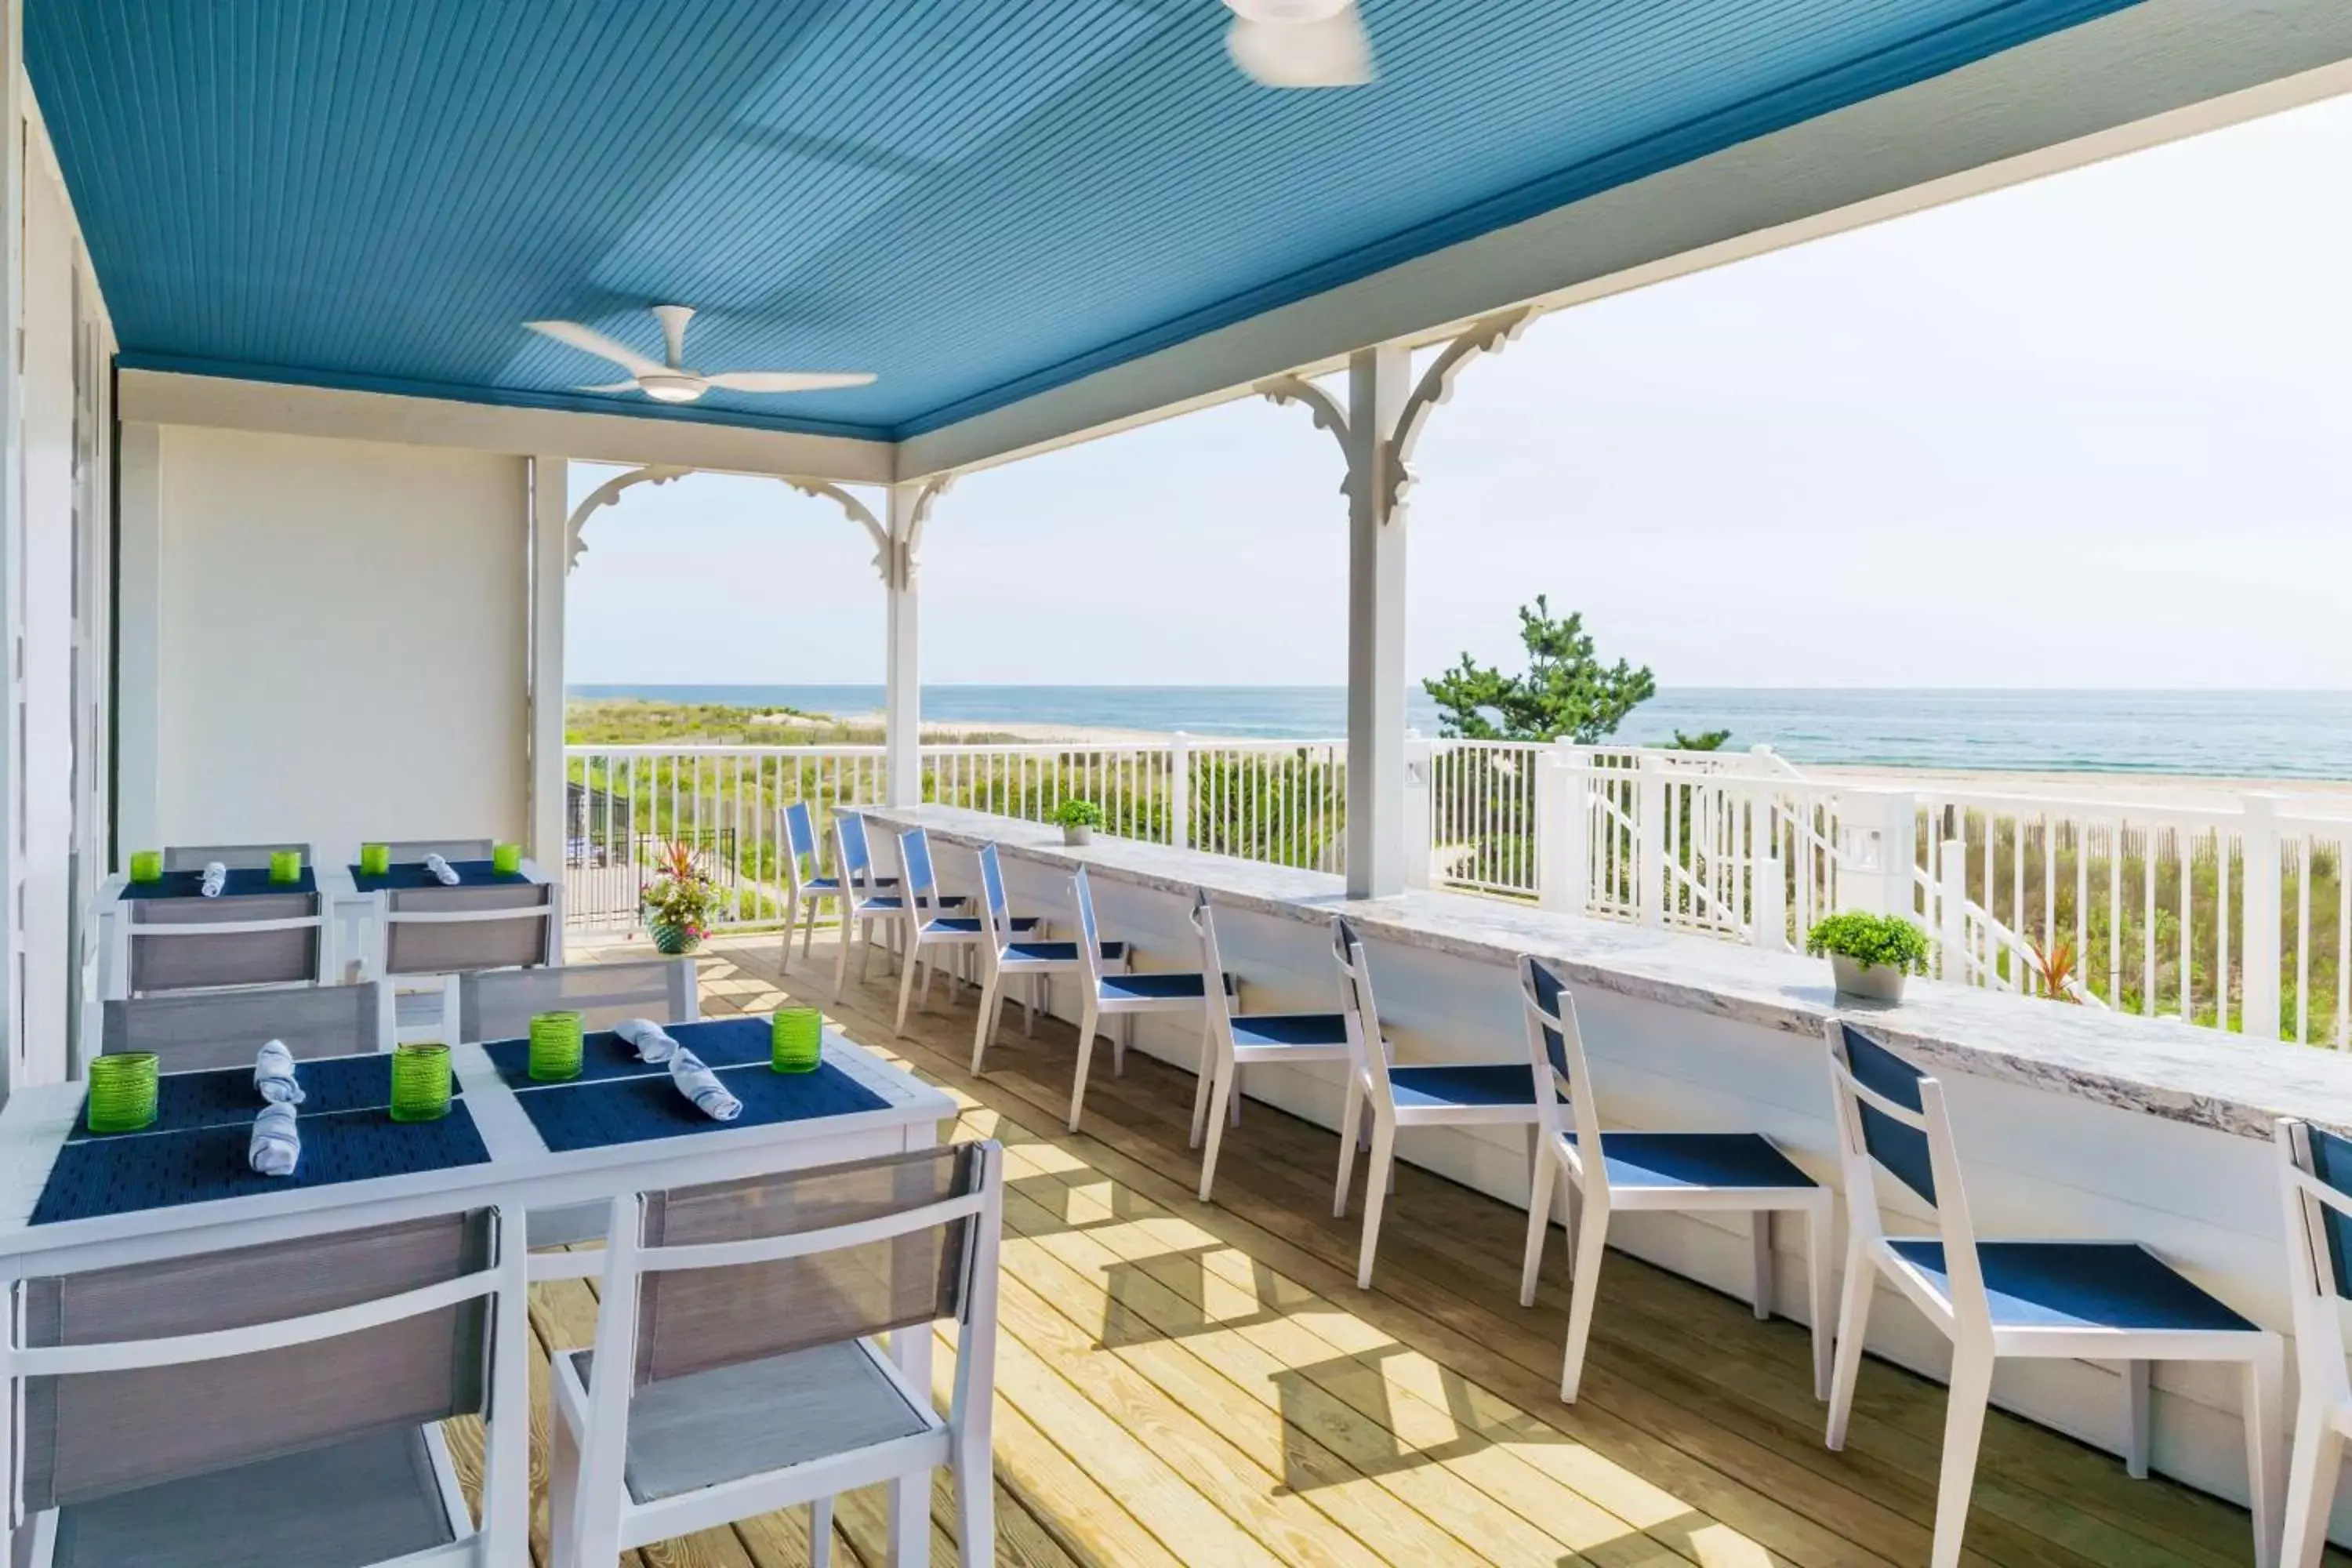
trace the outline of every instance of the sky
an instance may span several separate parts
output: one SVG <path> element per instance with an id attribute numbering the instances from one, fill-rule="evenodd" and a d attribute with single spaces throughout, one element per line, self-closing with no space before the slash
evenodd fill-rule
<path id="1" fill-rule="evenodd" d="M 1409 519 L 1408 669 L 1433 676 L 1462 652 L 1517 668 L 1516 606 L 1538 592 L 1584 615 L 1603 656 L 1651 666 L 1663 687 L 2352 688 L 2352 321 L 2342 282 L 2352 271 L 2352 99 L 2342 99 L 1556 313 L 1465 373 L 1420 439 Z M 1299 410 L 1252 398 L 960 479 L 929 521 L 920 573 L 925 683 L 1337 684 L 1345 681 L 1346 516 L 1337 446 Z M 588 552 L 569 584 L 567 671 L 572 683 L 874 683 L 883 679 L 883 599 L 865 533 L 835 509 L 766 479 L 703 475 L 635 489 L 587 523 Z M 574 465 L 575 498 L 612 472 Z"/>

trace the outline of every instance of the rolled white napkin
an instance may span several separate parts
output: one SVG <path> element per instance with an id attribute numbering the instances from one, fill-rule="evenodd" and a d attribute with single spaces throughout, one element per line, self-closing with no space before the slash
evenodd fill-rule
<path id="1" fill-rule="evenodd" d="M 713 1072 L 690 1051 L 678 1047 L 669 1058 L 670 1073 L 675 1086 L 706 1115 L 721 1121 L 731 1121 L 741 1113 L 741 1102 L 723 1087 Z"/>
<path id="2" fill-rule="evenodd" d="M 297 1127 L 297 1114 L 291 1104 L 273 1104 L 265 1107 L 254 1123 L 248 1151 L 248 1163 L 255 1172 L 276 1178 L 293 1174 L 300 1155 L 300 1142 Z"/>
<path id="3" fill-rule="evenodd" d="M 225 863 L 215 860 L 207 863 L 203 869 L 200 886 L 201 896 L 207 898 L 215 898 L 221 895 L 225 888 L 227 870 Z"/>
<path id="4" fill-rule="evenodd" d="M 614 1027 L 614 1034 L 635 1049 L 641 1061 L 656 1064 L 669 1061 L 680 1048 L 677 1041 L 653 1021 L 640 1018 L 620 1020 Z"/>
<path id="5" fill-rule="evenodd" d="M 437 853 L 429 853 L 425 857 L 424 863 L 427 870 L 441 884 L 446 886 L 457 885 L 461 879 L 449 864 L 446 858 Z"/>
<path id="6" fill-rule="evenodd" d="M 255 1068 L 255 1086 L 261 1098 L 274 1104 L 298 1105 L 307 1098 L 299 1084 L 290 1050 L 281 1040 L 270 1039 L 257 1052 Z"/>

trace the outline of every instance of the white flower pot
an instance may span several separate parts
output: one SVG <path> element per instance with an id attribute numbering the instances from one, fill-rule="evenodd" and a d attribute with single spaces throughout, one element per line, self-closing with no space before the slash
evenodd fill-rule
<path id="1" fill-rule="evenodd" d="M 1897 1003 L 1902 997 L 1906 977 L 1905 972 L 1897 966 L 1861 963 L 1843 954 L 1830 953 L 1835 985 L 1838 994 L 1856 998 Z"/>
<path id="2" fill-rule="evenodd" d="M 1080 825 L 1064 825 L 1063 829 L 1065 846 L 1076 847 L 1090 845 L 1091 840 L 1091 826 Z"/>

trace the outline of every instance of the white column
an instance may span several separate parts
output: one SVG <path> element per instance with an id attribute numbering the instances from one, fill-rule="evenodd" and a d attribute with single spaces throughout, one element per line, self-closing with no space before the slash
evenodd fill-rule
<path id="1" fill-rule="evenodd" d="M 541 456 L 530 459 L 529 521 L 528 771 L 527 840 L 530 856 L 551 873 L 562 864 L 566 837 L 566 771 L 564 760 L 565 625 L 566 585 L 570 561 L 568 463 L 564 458 Z"/>
<path id="2" fill-rule="evenodd" d="M 160 848 L 164 841 L 162 793 L 162 660 L 161 641 L 164 437 L 160 426 L 125 422 L 120 430 L 118 503 L 116 702 L 116 856 L 109 869 L 121 869 L 131 851 Z"/>
<path id="3" fill-rule="evenodd" d="M 910 806 L 920 803 L 919 696 L 918 603 L 915 584 L 915 537 L 925 499 L 923 483 L 894 483 L 888 489 L 885 575 L 887 596 L 886 686 L 886 743 L 887 802 L 892 806 Z"/>
<path id="4" fill-rule="evenodd" d="M 1406 531 L 1403 513 L 1392 500 L 1391 471 L 1398 461 L 1392 444 L 1411 389 L 1409 352 L 1389 345 L 1359 351 L 1349 359 L 1348 452 L 1349 502 L 1347 885 L 1350 898 L 1384 897 L 1402 892 L 1406 886 L 1404 804 Z"/>
<path id="5" fill-rule="evenodd" d="M 1666 764 L 1662 757 L 1646 752 L 1641 756 L 1636 788 L 1636 808 L 1634 826 L 1635 910 L 1637 922 L 1651 927 L 1663 926 L 1666 902 L 1666 863 L 1665 826 L 1667 793 Z"/>
<path id="6" fill-rule="evenodd" d="M 2244 871 L 2241 1009 L 2241 1029 L 2250 1037 L 2274 1044 L 2280 1036 L 2281 998 L 2282 896 L 2281 838 L 2276 818 L 2280 797 L 2268 793 L 2244 795 L 2242 842 Z"/>

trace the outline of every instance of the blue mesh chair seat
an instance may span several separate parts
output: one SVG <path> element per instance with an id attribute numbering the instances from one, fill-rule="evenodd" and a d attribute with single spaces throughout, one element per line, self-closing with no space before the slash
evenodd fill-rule
<path id="1" fill-rule="evenodd" d="M 1236 1047 L 1246 1049 L 1279 1050 L 1289 1047 L 1344 1047 L 1347 1039 L 1345 1016 L 1339 1013 L 1301 1013 L 1234 1016 L 1229 1020 Z"/>
<path id="2" fill-rule="evenodd" d="M 1026 962 L 1066 964 L 1074 968 L 1080 966 L 1080 956 L 1076 941 L 1032 942 L 1008 943 L 1003 952 L 1007 958 Z M 1129 945 L 1122 941 L 1103 941 L 1098 943 L 1098 953 L 1103 963 L 1123 964 L 1129 956 Z M 1016 920 L 1027 920 L 1033 927 L 1036 922 L 1029 917 L 1016 917 Z"/>
<path id="3" fill-rule="evenodd" d="M 1098 994 L 1105 1002 L 1122 1001 L 1143 1003 L 1158 1002 L 1202 1001 L 1206 996 L 1205 977 L 1197 972 L 1104 974 L 1098 979 Z M 1234 994 L 1236 984 L 1231 975 L 1223 977 L 1227 994 Z"/>
<path id="4" fill-rule="evenodd" d="M 804 880 L 802 885 L 805 889 L 823 892 L 838 892 L 842 885 L 839 877 L 827 875 L 810 878 Z M 873 879 L 872 885 L 878 888 L 894 888 L 898 885 L 898 878 L 884 876 Z"/>
<path id="5" fill-rule="evenodd" d="M 1843 1447 L 1877 1281 L 1885 1278 L 1953 1346 L 1930 1568 L 1956 1568 L 1960 1557 L 1995 1364 L 2004 1358 L 2090 1359 L 2121 1364 L 2124 1409 L 2122 1455 L 2129 1476 L 2146 1477 L 2151 1451 L 2152 1363 L 2181 1361 L 2230 1363 L 2238 1368 L 2256 1562 L 2270 1563 L 2292 1499 L 2312 1495 L 2314 1477 L 2290 1492 L 2279 1428 L 2284 1399 L 2284 1341 L 2199 1287 L 2143 1246 L 2128 1239 L 1979 1239 L 1971 1222 L 1946 1092 L 1937 1078 L 1899 1051 L 1841 1019 L 1824 1024 L 1847 1205 L 1849 1244 L 1826 1439 L 1831 1450 Z M 1936 1235 L 1893 1238 L 1885 1234 L 1875 1180 L 1882 1173 L 1933 1211 Z M 2315 1518 L 2297 1508 L 2304 1525 L 2292 1563 L 2316 1561 Z M 2310 1360 L 2333 1363 L 2338 1384 L 2344 1377 L 2342 1354 L 2325 1352 Z M 2307 1261 L 2291 1260 L 2289 1273 L 2309 1272 Z M 2339 1338 L 2331 1310 L 2324 1337 Z"/>
<path id="6" fill-rule="evenodd" d="M 2100 1241 L 1978 1241 L 1975 1247 L 1993 1324 L 1998 1327 L 2255 1332 L 2256 1326 L 2136 1243 Z M 1892 1238 L 1887 1245 L 1948 1300 L 1951 1293 L 1943 1242 L 1923 1238 Z"/>
<path id="7" fill-rule="evenodd" d="M 1534 1079 L 1526 1062 L 1391 1066 L 1388 1072 L 1395 1104 L 1399 1109 L 1418 1108 L 1535 1106 Z"/>
<path id="8" fill-rule="evenodd" d="M 921 930 L 926 934 L 975 938 L 983 935 L 983 925 L 979 916 L 950 916 L 938 918 L 926 922 Z M 1034 931 L 1042 922 L 1038 917 L 1013 917 L 1013 930 Z M 960 896 L 941 902 L 959 905 L 967 901 Z"/>
<path id="9" fill-rule="evenodd" d="M 1753 1133 L 1658 1132 L 1604 1131 L 1601 1140 L 1608 1181 L 1616 1188 L 1719 1188 L 1797 1189 L 1818 1185 L 1767 1137 Z M 1579 1142 L 1575 1134 L 1568 1135 L 1571 1147 Z"/>

